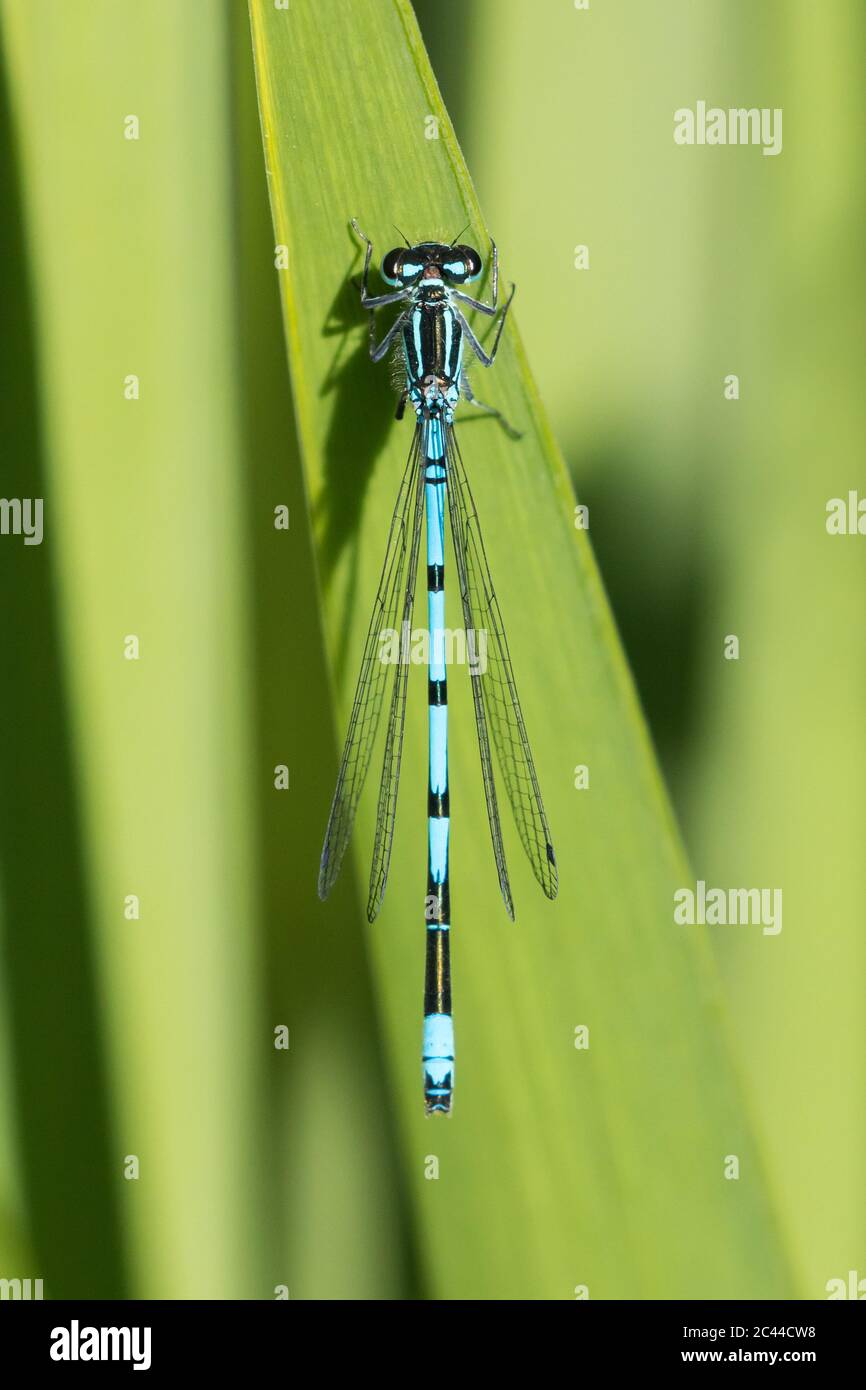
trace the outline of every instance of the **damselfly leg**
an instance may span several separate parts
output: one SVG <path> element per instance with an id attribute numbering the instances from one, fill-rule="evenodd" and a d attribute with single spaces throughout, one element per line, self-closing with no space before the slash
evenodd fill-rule
<path id="1" fill-rule="evenodd" d="M 464 367 L 462 378 L 462 386 L 464 399 L 483 413 L 499 421 L 506 434 L 515 441 L 520 439 L 522 435 L 510 422 L 504 414 L 498 409 L 477 399 L 472 388 L 470 380 Z"/>

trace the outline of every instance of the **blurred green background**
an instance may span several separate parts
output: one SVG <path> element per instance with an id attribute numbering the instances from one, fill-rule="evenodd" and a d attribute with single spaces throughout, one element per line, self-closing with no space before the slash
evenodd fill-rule
<path id="1" fill-rule="evenodd" d="M 603 1064 L 567 1099 L 552 1063 L 538 1107 L 475 1129 L 458 1108 L 446 1134 L 424 1127 L 415 1065 L 416 963 L 362 923 L 367 841 L 359 841 L 357 874 L 323 918 L 313 887 L 353 664 L 326 583 L 334 566 L 351 596 L 352 514 L 320 514 L 299 454 L 278 294 L 246 4 L 241 1 L 3 0 L 2 497 L 46 497 L 46 541 L 37 548 L 0 536 L 0 1277 L 44 1277 L 49 1297 L 270 1298 L 281 1284 L 296 1298 L 571 1297 L 579 1283 L 599 1297 L 823 1296 L 827 1280 L 866 1268 L 863 1111 L 864 563 L 857 538 L 826 535 L 825 502 L 860 486 L 862 441 L 864 11 L 857 0 L 592 5 L 520 0 L 415 5 L 430 58 L 516 299 L 522 343 L 578 493 L 695 876 L 715 885 L 783 888 L 784 930 L 772 939 L 754 928 L 706 929 L 715 962 L 669 957 L 675 987 L 706 970 L 707 1041 L 685 1086 L 662 1098 L 658 1132 L 642 1151 L 624 1113 L 652 1064 L 638 1046 L 606 1074 Z M 784 108 L 784 152 L 676 147 L 671 115 L 696 103 Z M 694 1113 L 740 1154 L 734 1088 L 716 1036 L 730 1049 L 761 1177 L 712 1203 L 683 1153 Z M 597 920 L 553 919 L 533 907 L 519 926 L 531 943 L 551 920 L 549 975 L 526 973 L 535 1014 L 581 952 L 557 957 L 572 920 L 614 997 L 630 960 Z M 354 22 L 335 29 L 333 3 L 318 6 L 323 75 L 340 43 L 362 76 L 400 35 L 392 0 L 360 0 L 352 9 L 370 44 L 353 51 Z M 394 449 L 386 370 L 373 379 L 360 352 L 349 362 L 350 388 L 372 393 L 365 438 Z M 334 385 L 310 356 L 323 429 L 350 455 L 355 427 L 330 414 Z M 465 1004 L 483 979 L 481 953 L 465 962 Z M 426 1182 L 425 1157 L 444 1152 L 450 1180 Z M 684 1233 L 659 1193 L 681 1190 Z M 492 1062 L 477 1089 L 508 1095 Z M 346 237 L 332 292 L 355 262 Z M 652 964 L 664 971 L 669 930 L 666 918 Z M 519 979 L 524 938 L 514 938 L 509 980 Z M 673 993 L 659 1004 L 674 1035 L 679 1021 Z M 290 533 L 272 528 L 276 504 L 290 507 Z M 356 206 L 310 210 L 342 224 Z M 728 633 L 740 637 L 740 661 L 722 659 Z M 122 138 L 128 114 L 141 116 L 140 140 Z M 272 1047 L 277 1025 L 291 1028 L 289 1052 Z M 273 767 L 285 763 L 291 790 L 274 790 Z M 729 372 L 740 376 L 740 400 L 722 394 Z M 385 509 L 391 481 L 377 474 L 375 498 Z M 124 659 L 127 635 L 139 637 L 140 660 Z M 589 247 L 589 270 L 575 270 L 576 246 Z"/>

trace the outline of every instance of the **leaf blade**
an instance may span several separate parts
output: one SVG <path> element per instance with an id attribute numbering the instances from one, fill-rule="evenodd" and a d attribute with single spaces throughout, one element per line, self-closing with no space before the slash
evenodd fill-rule
<path id="1" fill-rule="evenodd" d="M 787 1296 L 792 1285 L 754 1134 L 736 1081 L 707 945 L 673 926 L 672 894 L 690 875 L 587 540 L 573 525 L 574 497 L 513 325 L 488 387 L 492 401 L 525 431 L 519 449 L 477 423 L 465 445 L 560 863 L 560 898 L 548 905 L 514 856 L 519 929 L 506 929 L 489 860 L 467 688 L 454 680 L 451 742 L 458 1089 L 453 1123 L 434 1131 L 441 1180 L 425 1183 L 421 1158 L 435 1139 L 421 1113 L 418 1071 L 424 820 L 419 789 L 423 787 L 424 708 L 418 679 L 410 707 L 395 864 L 374 945 L 386 1040 L 404 1133 L 406 1158 L 432 1293 L 445 1297 L 572 1297 L 575 1285 L 588 1284 L 593 1297 Z M 407 3 L 376 3 L 296 9 L 290 26 L 259 0 L 250 3 L 277 240 L 288 244 L 291 270 L 282 287 L 314 532 L 322 564 L 326 625 L 344 714 L 364 607 L 372 590 L 378 531 L 408 440 L 388 427 L 388 399 L 366 358 L 365 326 L 342 285 L 357 259 L 343 229 L 356 214 L 382 253 L 392 223 L 419 238 L 445 235 L 469 216 L 477 245 L 486 246 L 481 213 Z M 725 1185 L 721 1161 L 731 1150 L 740 1153 L 749 1179 Z M 592 793 L 573 790 L 572 767 L 591 761 Z M 337 304 L 344 336 L 337 348 L 323 326 Z M 574 1047 L 574 1028 L 586 1022 L 594 1041 L 584 1054 Z M 427 139 L 430 116 L 439 121 L 440 140 Z M 522 541 L 512 567 L 512 540 Z"/>

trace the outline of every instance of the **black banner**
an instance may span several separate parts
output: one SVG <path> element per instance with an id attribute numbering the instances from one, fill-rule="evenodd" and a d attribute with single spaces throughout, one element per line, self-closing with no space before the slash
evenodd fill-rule
<path id="1" fill-rule="evenodd" d="M 98 1376 L 101 1368 L 157 1376 L 187 1371 L 224 1376 L 236 1371 L 249 1375 L 250 1363 L 282 1365 L 287 1375 L 307 1364 L 303 1357 L 305 1340 L 314 1354 L 320 1347 L 325 1326 L 306 1304 L 246 1302 L 4 1302 L 0 1304 L 0 1344 L 5 1365 L 63 1377 L 74 1375 Z M 864 1332 L 860 1316 L 831 1301 L 786 1303 L 756 1302 L 707 1303 L 583 1302 L 569 1308 L 569 1317 L 550 1319 L 544 1338 L 567 1338 L 580 1364 L 611 1370 L 660 1370 L 717 1365 L 811 1366 L 825 1373 L 854 1363 Z M 516 1349 L 527 1337 L 538 1352 L 535 1328 L 515 1322 L 512 1313 L 508 1345 Z M 331 1370 L 338 1363 L 340 1342 L 329 1334 L 326 1353 Z M 342 1341 L 347 1357 L 357 1357 L 359 1343 L 351 1335 Z M 343 1332 L 350 1331 L 354 1315 L 343 1307 L 338 1314 Z M 367 1338 L 379 1320 L 369 1325 L 369 1308 L 365 1315 Z M 385 1331 L 391 1333 L 394 1314 L 386 1314 Z M 489 1361 L 490 1343 L 485 1341 L 485 1359 Z M 490 1313 L 474 1313 L 485 1323 Z"/>

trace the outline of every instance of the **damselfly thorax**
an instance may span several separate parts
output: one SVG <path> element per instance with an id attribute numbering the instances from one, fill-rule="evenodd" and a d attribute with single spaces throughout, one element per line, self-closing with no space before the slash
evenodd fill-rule
<path id="1" fill-rule="evenodd" d="M 435 265 L 429 265 L 423 274 L 415 294 L 415 299 L 402 332 L 403 355 L 405 363 L 407 396 L 419 419 L 443 419 L 450 424 L 460 395 L 462 360 L 462 329 L 450 301 L 449 292 Z"/>

